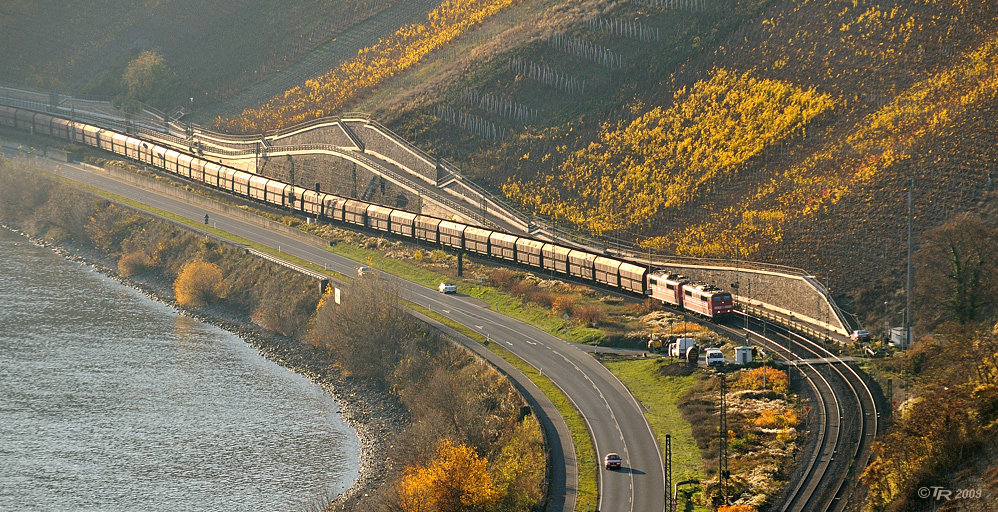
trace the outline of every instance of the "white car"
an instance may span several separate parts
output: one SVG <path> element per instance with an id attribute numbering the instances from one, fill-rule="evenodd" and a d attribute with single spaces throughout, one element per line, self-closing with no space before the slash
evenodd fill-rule
<path id="1" fill-rule="evenodd" d="M 449 294 L 456 293 L 456 285 L 452 284 L 446 283 L 441 282 L 438 288 L 438 291 L 445 294 Z"/>
<path id="2" fill-rule="evenodd" d="M 365 266 L 359 266 L 361 267 L 357 267 L 357 272 L 358 276 L 362 277 L 373 274 L 373 270 L 369 267 Z"/>
<path id="3" fill-rule="evenodd" d="M 705 350 L 706 363 L 708 366 L 719 365 L 724 365 L 724 358 L 723 354 L 720 349 L 714 348 L 709 348 Z"/>

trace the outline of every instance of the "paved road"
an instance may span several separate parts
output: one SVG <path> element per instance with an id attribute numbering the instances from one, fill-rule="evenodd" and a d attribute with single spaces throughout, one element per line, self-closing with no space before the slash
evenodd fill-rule
<path id="1" fill-rule="evenodd" d="M 445 295 L 419 285 L 401 281 L 401 289 L 406 298 L 478 331 L 540 369 L 563 390 L 585 417 L 595 441 L 600 478 L 600 499 L 591 510 L 642 512 L 664 510 L 664 479 L 661 455 L 656 441 L 642 413 L 641 407 L 615 376 L 579 346 L 562 340 L 525 323 L 509 318 L 484 307 L 477 301 L 461 295 Z M 358 263 L 336 255 L 323 248 L 265 229 L 241 219 L 209 211 L 212 226 L 272 247 L 280 247 L 282 251 L 348 275 L 353 275 Z M 205 209 L 109 179 L 104 175 L 87 172 L 79 168 L 62 164 L 59 173 L 65 176 L 196 221 L 204 221 Z M 620 471 L 602 470 L 601 457 L 609 452 L 618 452 L 624 460 Z M 569 482 L 567 494 L 573 496 L 574 485 Z M 578 464 L 590 464 L 588 460 Z"/>

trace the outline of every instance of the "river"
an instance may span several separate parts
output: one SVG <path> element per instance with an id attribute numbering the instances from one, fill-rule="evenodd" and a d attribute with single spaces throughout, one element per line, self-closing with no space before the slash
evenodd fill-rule
<path id="1" fill-rule="evenodd" d="M 356 434 L 342 421 L 337 404 L 320 387 L 264 358 L 235 335 L 177 314 L 174 310 L 77 263 L 65 259 L 19 235 L 0 228 L 0 510 L 292 510 L 309 510 L 317 502 L 346 490 L 358 477 L 359 443 Z"/>

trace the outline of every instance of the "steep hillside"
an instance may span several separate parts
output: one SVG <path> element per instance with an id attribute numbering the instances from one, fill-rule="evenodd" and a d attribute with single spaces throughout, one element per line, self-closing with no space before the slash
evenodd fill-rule
<path id="1" fill-rule="evenodd" d="M 1 80 L 7 85 L 25 86 L 99 98 L 108 98 L 121 92 L 121 74 L 126 64 L 142 50 L 155 50 L 164 55 L 168 64 L 179 76 L 179 85 L 174 92 L 172 106 L 192 107 L 199 108 L 229 96 L 309 55 L 313 57 L 332 49 L 317 50 L 356 24 L 394 5 L 395 0 L 372 0 L 289 2 L 270 0 L 252 0 L 237 2 L 207 2 L 191 0 L 158 0 L 139 2 L 123 0 L 80 1 L 40 0 L 12 0 L 0 3 L 0 67 L 4 71 Z"/>
<path id="2" fill-rule="evenodd" d="M 534 213 L 594 235 L 668 253 L 757 259 L 807 268 L 840 295 L 850 295 L 864 320 L 873 321 L 902 284 L 907 187 L 913 182 L 916 235 L 958 212 L 984 205 L 998 155 L 994 111 L 998 62 L 998 10 L 987 0 L 579 0 L 456 0 L 427 3 L 429 13 L 393 18 L 392 1 L 279 3 L 256 0 L 233 6 L 170 0 L 141 4 L 108 0 L 97 4 L 5 2 L 0 8 L 0 46 L 5 79 L 21 84 L 109 96 L 119 91 L 121 69 L 140 49 L 157 48 L 180 77 L 174 103 L 234 97 L 222 108 L 201 105 L 202 113 L 247 110 L 222 122 L 236 131 L 259 131 L 348 110 L 367 111 L 436 156 L 454 160 L 468 175 Z M 328 72 L 263 102 L 265 88 L 233 96 L 272 71 L 318 58 L 350 27 L 374 19 L 384 33 L 354 57 L 330 56 Z"/>
<path id="3" fill-rule="evenodd" d="M 533 23 L 546 29 L 509 31 L 499 36 L 530 33 L 478 58 L 450 59 L 460 74 L 436 64 L 445 81 L 429 79 L 396 95 L 405 101 L 379 100 L 400 133 L 412 133 L 443 156 L 458 159 L 467 171 L 535 212 L 598 234 L 686 255 L 753 258 L 807 268 L 838 293 L 851 295 L 864 320 L 872 321 L 903 282 L 907 187 L 913 178 L 916 235 L 955 213 L 976 207 L 985 197 L 998 154 L 993 116 L 998 74 L 998 11 L 986 1 L 803 0 L 743 1 L 597 4 L 585 14 L 552 8 Z"/>

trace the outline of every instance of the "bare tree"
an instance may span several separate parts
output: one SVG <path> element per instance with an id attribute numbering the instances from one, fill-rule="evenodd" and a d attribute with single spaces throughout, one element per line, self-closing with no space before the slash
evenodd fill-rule
<path id="1" fill-rule="evenodd" d="M 916 276 L 917 283 L 916 298 L 919 314 L 919 325 L 928 329 L 944 321 L 954 321 L 961 324 L 973 323 L 985 317 L 994 305 L 994 295 L 998 288 L 998 280 L 995 275 L 998 270 L 998 230 L 985 224 L 978 216 L 964 214 L 926 233 L 921 247 L 915 256 Z"/>

